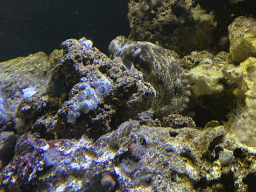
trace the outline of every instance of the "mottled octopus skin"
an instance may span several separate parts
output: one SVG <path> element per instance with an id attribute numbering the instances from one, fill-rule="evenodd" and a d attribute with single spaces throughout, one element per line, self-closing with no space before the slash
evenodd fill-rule
<path id="1" fill-rule="evenodd" d="M 170 114 L 175 113 L 180 113 L 186 108 L 189 101 L 189 97 L 191 94 L 189 85 L 183 70 L 179 64 L 170 53 L 169 51 L 161 47 L 151 43 L 141 41 L 137 42 L 128 40 L 122 36 L 118 36 L 116 39 L 112 40 L 109 46 L 109 50 L 112 58 L 118 61 L 123 63 L 127 68 L 132 70 L 135 68 L 143 73 L 144 80 L 152 85 L 156 89 L 157 93 L 155 98 L 152 104 L 152 108 L 155 112 L 155 117 L 159 119 Z"/>

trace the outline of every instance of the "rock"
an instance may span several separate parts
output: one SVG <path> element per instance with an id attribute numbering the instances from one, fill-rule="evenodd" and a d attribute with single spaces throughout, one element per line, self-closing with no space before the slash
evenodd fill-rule
<path id="1" fill-rule="evenodd" d="M 49 77 L 52 67 L 48 57 L 43 51 L 38 53 L 32 54 L 26 57 L 20 57 L 3 62 L 0 63 L 0 110 L 0 130 L 10 131 L 9 130 L 15 131 L 16 119 L 14 117 L 16 110 L 22 99 L 28 98 L 35 94 L 35 93 L 43 88 Z"/>
<path id="2" fill-rule="evenodd" d="M 238 66 L 231 65 L 227 65 L 222 71 L 224 76 L 237 84 L 237 88 L 233 91 L 234 95 L 235 95 L 245 100 L 245 107 L 247 108 L 248 112 L 251 116 L 255 114 L 256 106 L 256 93 L 255 95 L 256 88 L 255 84 L 256 78 L 256 66 L 255 61 L 256 63 L 256 58 L 252 57 L 250 57 L 247 59 Z"/>
<path id="3" fill-rule="evenodd" d="M 186 55 L 195 50 L 201 51 L 209 48 L 214 43 L 213 38 L 213 34 L 217 24 L 216 18 L 214 18 L 214 13 L 209 11 L 205 11 L 198 3 L 191 0 L 153 0 L 149 1 L 143 0 L 138 1 L 136 0 L 129 0 L 129 9 L 128 18 L 130 22 L 131 31 L 128 39 L 136 41 L 148 41 L 159 45 L 167 49 L 173 50 L 182 56 Z"/>
<path id="4" fill-rule="evenodd" d="M 60 50 L 55 49 L 49 56 L 49 60 L 52 66 L 53 67 L 57 65 L 58 64 L 60 64 L 60 60 L 62 56 L 63 58 L 63 51 L 62 49 Z"/>
<path id="5" fill-rule="evenodd" d="M 223 151 L 221 151 L 219 155 L 219 159 L 221 163 L 222 166 L 228 166 L 232 160 L 233 158 L 233 152 L 225 150 Z"/>
<path id="6" fill-rule="evenodd" d="M 122 191 L 129 190 L 148 191 L 152 190 L 165 191 L 193 191 L 212 190 L 220 187 L 225 191 L 233 187 L 235 192 L 241 189 L 247 190 L 249 185 L 253 185 L 253 180 L 248 180 L 249 175 L 254 175 L 256 172 L 255 166 L 256 162 L 254 157 L 256 153 L 253 149 L 240 144 L 236 138 L 225 132 L 223 126 L 209 127 L 204 130 L 200 130 L 192 128 L 183 128 L 175 129 L 168 127 L 153 127 L 144 125 L 140 125 L 138 121 L 131 120 L 123 123 L 115 130 L 100 137 L 95 142 L 84 135 L 78 140 L 71 139 L 51 140 L 41 139 L 34 135 L 30 134 L 22 135 L 18 140 L 15 149 L 15 155 L 13 159 L 2 171 L 2 187 L 8 186 L 9 191 L 22 186 L 24 190 L 33 185 L 34 190 L 45 191 L 55 191 L 59 189 L 73 191 L 71 190 L 86 191 L 110 191 L 117 190 Z M 200 184 L 204 181 L 204 185 Z"/>
<path id="7" fill-rule="evenodd" d="M 152 101 L 155 95 L 155 91 L 153 87 L 144 81 L 141 73 L 126 69 L 124 65 L 110 59 L 96 48 L 94 48 L 92 42 L 84 38 L 79 40 L 69 39 L 62 43 L 63 51 L 64 55 L 61 59 L 61 64 L 56 65 L 52 72 L 50 79 L 45 86 L 46 90 L 22 101 L 17 110 L 16 116 L 19 120 L 24 119 L 26 123 L 21 130 L 26 133 L 29 129 L 43 137 L 52 138 L 80 138 L 82 134 L 87 134 L 92 138 L 97 138 L 109 131 L 115 129 L 121 123 L 129 119 L 135 119 L 138 113 L 149 109 Z"/>
<path id="8" fill-rule="evenodd" d="M 255 57 L 256 55 L 256 23 L 253 18 L 247 18 L 243 16 L 241 16 L 237 18 L 229 25 L 228 30 L 229 30 L 230 50 L 231 58 L 234 63 L 238 64 L 245 60 L 249 57 Z"/>
<path id="9" fill-rule="evenodd" d="M 0 135 L 0 171 L 4 167 L 10 162 L 13 157 L 14 153 L 14 148 L 16 143 L 17 137 L 13 132 L 1 132 Z"/>
<path id="10" fill-rule="evenodd" d="M 256 122 L 256 115 L 255 110 L 249 109 L 248 108 L 241 105 L 239 105 L 233 112 L 233 113 L 230 118 L 227 126 L 230 133 L 234 134 L 238 139 L 241 143 L 245 144 L 248 146 L 252 147 L 256 147 L 256 132 L 255 128 Z"/>
<path id="11" fill-rule="evenodd" d="M 212 63 L 208 63 L 210 64 L 200 64 L 195 67 L 188 72 L 188 78 L 193 94 L 197 97 L 203 95 L 211 95 L 215 93 L 219 93 L 223 91 L 224 87 L 220 80 L 224 78 L 222 71 L 220 67 L 216 65 L 212 65 Z"/>

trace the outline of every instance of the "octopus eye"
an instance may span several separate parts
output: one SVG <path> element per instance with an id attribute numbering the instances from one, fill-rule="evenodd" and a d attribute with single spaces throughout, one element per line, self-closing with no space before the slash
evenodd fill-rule
<path id="1" fill-rule="evenodd" d="M 135 47 L 134 50 L 132 57 L 134 58 L 138 57 L 141 52 L 141 49 L 137 47 Z"/>

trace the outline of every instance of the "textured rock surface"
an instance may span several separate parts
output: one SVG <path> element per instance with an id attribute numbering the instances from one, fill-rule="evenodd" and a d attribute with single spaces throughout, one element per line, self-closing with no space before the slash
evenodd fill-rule
<path id="1" fill-rule="evenodd" d="M 242 96 L 234 93 L 245 83 L 235 75 L 234 65 L 230 63 L 229 57 L 229 53 L 223 51 L 215 55 L 213 55 L 207 51 L 197 52 L 195 51 L 188 55 L 181 59 L 179 61 L 184 69 L 185 73 L 189 76 L 187 78 L 191 87 L 192 95 L 190 99 L 189 108 L 192 111 L 194 111 L 194 116 L 192 116 L 195 121 L 197 126 L 204 127 L 207 122 L 213 120 L 217 120 L 220 122 L 227 121 L 227 114 L 236 107 L 238 103 L 244 103 L 244 95 Z M 201 117 L 205 115 L 205 119 Z M 234 73 L 230 72 L 234 70 Z"/>
<path id="2" fill-rule="evenodd" d="M 219 93 L 223 91 L 224 89 L 224 85 L 220 83 L 220 80 L 224 78 L 223 74 L 222 73 L 221 68 L 216 65 L 212 65 L 213 62 L 209 59 L 205 59 L 204 64 L 201 64 L 195 67 L 189 71 L 188 79 L 190 83 L 191 87 L 191 89 L 196 97 L 207 94 L 211 95 L 215 93 Z"/>
<path id="3" fill-rule="evenodd" d="M 43 88 L 49 77 L 49 75 L 53 67 L 56 63 L 50 61 L 52 57 L 48 57 L 44 52 L 40 52 L 35 54 L 31 54 L 26 57 L 21 57 L 0 63 L 0 129 L 4 130 L 8 129 L 9 130 L 13 129 L 14 124 L 16 123 L 13 115 L 15 112 L 17 107 L 23 98 L 26 98 L 31 96 Z"/>
<path id="4" fill-rule="evenodd" d="M 183 111 L 186 107 L 189 101 L 189 97 L 191 94 L 189 85 L 185 75 L 180 65 L 171 54 L 168 50 L 164 49 L 161 47 L 148 42 L 140 42 L 130 41 L 121 36 L 119 36 L 111 42 L 109 46 L 109 50 L 112 56 L 115 60 L 120 61 L 129 69 L 136 69 L 141 71 L 146 82 L 149 82 L 156 90 L 156 97 L 153 102 L 152 107 L 155 112 L 155 116 L 160 119 L 172 113 L 179 113 Z"/>
<path id="5" fill-rule="evenodd" d="M 155 95 L 155 90 L 150 84 L 143 82 L 142 73 L 126 69 L 125 66 L 112 60 L 92 46 L 92 42 L 83 38 L 78 41 L 74 39 L 67 40 L 62 43 L 64 54 L 60 64 L 55 67 L 48 82 L 45 90 L 29 98 L 24 99 L 19 106 L 16 115 L 19 121 L 26 122 L 26 125 L 20 127 L 20 131 L 26 132 L 29 130 L 44 137 L 53 138 L 80 138 L 82 134 L 87 134 L 92 138 L 96 138 L 109 131 L 116 128 L 116 126 L 130 118 L 136 118 L 138 113 L 149 109 L 151 102 Z"/>
<path id="6" fill-rule="evenodd" d="M 14 149 L 16 142 L 17 136 L 12 132 L 0 132 L 0 170 L 2 170 L 2 168 L 8 164 L 13 157 L 14 153 Z"/>
<path id="7" fill-rule="evenodd" d="M 227 127 L 228 127 L 230 132 L 234 134 L 240 141 L 242 143 L 246 144 L 247 146 L 256 147 L 256 131 L 255 127 L 256 121 L 256 114 L 254 109 L 254 113 L 252 113 L 252 109 L 248 110 L 248 108 L 246 107 L 239 106 L 234 113 L 234 115 L 230 118 L 228 123 L 229 123 Z"/>
<path id="8" fill-rule="evenodd" d="M 130 39 L 138 41 L 149 41 L 160 45 L 165 48 L 173 50 L 183 56 L 195 50 L 203 50 L 213 44 L 212 37 L 213 39 L 213 31 L 216 27 L 216 21 L 212 12 L 208 13 L 204 10 L 201 7 L 196 1 L 188 0 L 152 0 L 148 1 L 144 0 L 130 0 L 129 5 L 129 11 L 128 16 L 130 23 L 132 29 L 129 38 Z"/>
<path id="9" fill-rule="evenodd" d="M 237 84 L 236 90 L 235 88 L 233 92 L 233 94 L 245 100 L 245 105 L 247 109 L 249 114 L 253 115 L 255 114 L 256 106 L 256 100 L 255 102 L 256 96 L 255 92 L 256 90 L 255 84 L 256 78 L 255 79 L 256 65 L 256 58 L 252 57 L 250 57 L 247 59 L 238 66 L 232 65 L 226 65 L 224 69 L 222 71 L 225 77 L 231 80 Z"/>
<path id="10" fill-rule="evenodd" d="M 165 47 L 175 49 L 181 56 L 186 55 L 182 60 L 175 51 L 164 49 L 157 45 L 147 42 L 128 40 L 120 36 L 112 41 L 109 48 L 114 61 L 94 48 L 91 41 L 84 38 L 78 40 L 70 39 L 62 43 L 62 50 L 56 50 L 48 57 L 43 53 L 34 54 L 26 58 L 18 58 L 0 67 L 1 83 L 0 106 L 0 191 L 6 192 L 43 191 L 109 191 L 224 191 L 254 191 L 256 178 L 256 141 L 255 66 L 256 60 L 252 57 L 254 42 L 254 24 L 251 19 L 237 18 L 230 27 L 231 48 L 229 53 L 223 51 L 215 55 L 211 50 L 216 50 L 223 45 L 211 46 L 219 43 L 219 35 L 214 38 L 217 42 L 212 42 L 212 32 L 216 25 L 214 16 L 221 12 L 224 24 L 218 23 L 218 29 L 223 28 L 226 32 L 230 18 L 226 18 L 229 1 L 203 1 L 131 0 L 129 17 L 133 28 L 129 38 L 148 40 Z M 192 88 L 192 94 L 185 112 L 178 114 L 186 107 L 190 93 L 187 78 Z M 247 50 L 242 47 L 246 44 L 250 45 Z M 246 43 L 238 44 L 242 38 Z M 205 12 L 206 3 L 210 8 Z M 156 110 L 155 117 L 153 112 L 151 107 Z M 195 51 L 207 48 L 207 51 Z M 35 75 L 42 81 L 36 81 Z M 212 6 L 217 12 L 212 13 Z"/>
<path id="11" fill-rule="evenodd" d="M 231 58 L 234 63 L 238 64 L 246 59 L 251 56 L 256 56 L 256 23 L 253 18 L 249 18 L 242 16 L 241 16 L 237 18 L 228 26 L 229 34 L 230 48 Z"/>
<path id="12" fill-rule="evenodd" d="M 152 127 L 144 125 L 140 125 L 138 121 L 127 121 L 120 125 L 118 129 L 101 137 L 95 142 L 82 136 L 79 140 L 56 140 L 46 141 L 35 136 L 28 134 L 23 135 L 17 142 L 15 152 L 15 156 L 11 162 L 2 170 L 2 185 L 7 186 L 6 191 L 12 191 L 22 185 L 23 189 L 29 190 L 33 185 L 33 191 L 120 191 L 217 191 L 248 191 L 254 186 L 256 158 L 255 158 L 256 152 L 248 148 L 243 146 L 234 138 L 230 135 L 225 133 L 224 128 L 220 126 L 209 128 L 203 131 L 191 128 L 184 128 L 178 129 L 168 128 Z"/>
<path id="13" fill-rule="evenodd" d="M 148 41 L 160 45 L 165 48 L 173 50 L 183 57 L 184 56 L 195 50 L 200 51 L 206 50 L 211 52 L 228 51 L 229 49 L 229 43 L 227 27 L 233 22 L 236 17 L 245 16 L 255 17 L 255 1 L 251 0 L 240 2 L 237 0 L 225 0 L 221 1 L 211 0 L 160 0 L 130 0 L 128 17 L 130 22 L 131 32 L 128 39 L 139 41 Z M 247 39 L 250 41 L 251 36 Z"/>

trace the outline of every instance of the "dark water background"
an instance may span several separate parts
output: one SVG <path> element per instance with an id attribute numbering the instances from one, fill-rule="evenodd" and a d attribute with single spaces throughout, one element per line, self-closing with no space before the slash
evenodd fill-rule
<path id="1" fill-rule="evenodd" d="M 60 49 L 60 43 L 67 39 L 72 38 L 78 39 L 84 36 L 91 39 L 94 43 L 94 46 L 98 47 L 104 53 L 108 54 L 108 50 L 107 48 L 110 41 L 118 35 L 128 36 L 130 30 L 129 26 L 129 22 L 127 18 L 128 8 L 128 4 L 127 0 L 53 0 L 2 0 L 0 3 L 0 62 L 21 56 L 27 56 L 28 54 L 43 51 L 49 54 L 55 49 Z"/>

